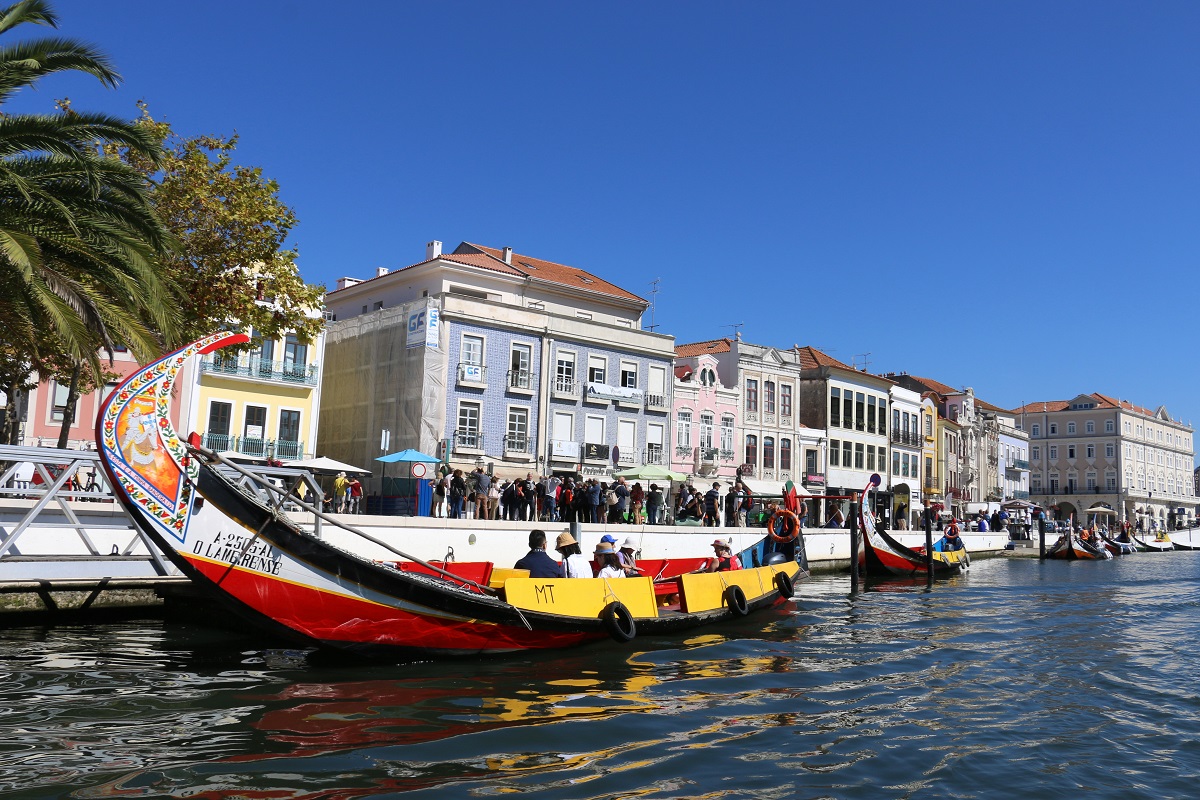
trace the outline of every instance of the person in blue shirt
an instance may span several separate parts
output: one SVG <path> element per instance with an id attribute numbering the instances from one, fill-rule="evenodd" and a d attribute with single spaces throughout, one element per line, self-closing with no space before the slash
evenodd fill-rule
<path id="1" fill-rule="evenodd" d="M 529 542 L 530 552 L 515 563 L 515 569 L 529 570 L 529 576 L 535 578 L 551 578 L 562 577 L 562 567 L 546 553 L 546 534 L 543 530 L 533 529 L 529 535 Z"/>
<path id="2" fill-rule="evenodd" d="M 978 519 L 978 525 L 977 530 L 980 532 L 989 532 L 989 525 L 987 517 L 985 513 L 980 513 Z"/>
<path id="3" fill-rule="evenodd" d="M 934 550 L 940 552 L 952 551 L 964 549 L 964 545 L 959 535 L 958 527 L 956 521 L 952 521 L 946 527 L 942 538 L 934 544 Z"/>

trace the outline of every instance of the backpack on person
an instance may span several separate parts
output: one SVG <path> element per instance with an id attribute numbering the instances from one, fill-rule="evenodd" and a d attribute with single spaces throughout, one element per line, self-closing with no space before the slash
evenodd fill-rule
<path id="1" fill-rule="evenodd" d="M 742 510 L 749 511 L 752 509 L 753 503 L 753 498 L 752 493 L 747 487 L 744 491 L 744 495 L 741 506 Z"/>
<path id="2" fill-rule="evenodd" d="M 607 506 L 614 506 L 617 504 L 618 500 L 616 492 L 612 489 L 608 489 L 605 497 Z"/>

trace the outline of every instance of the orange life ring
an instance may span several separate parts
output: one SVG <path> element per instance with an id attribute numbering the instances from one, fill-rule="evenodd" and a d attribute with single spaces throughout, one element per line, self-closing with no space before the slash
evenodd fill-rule
<path id="1" fill-rule="evenodd" d="M 769 525 L 769 532 L 772 539 L 780 543 L 787 543 L 793 541 L 799 536 L 800 528 L 799 519 L 795 513 L 785 509 L 778 509 L 771 518 Z M 777 528 L 783 528 L 783 533 L 777 533 Z M 782 521 L 782 525 L 777 524 Z"/>

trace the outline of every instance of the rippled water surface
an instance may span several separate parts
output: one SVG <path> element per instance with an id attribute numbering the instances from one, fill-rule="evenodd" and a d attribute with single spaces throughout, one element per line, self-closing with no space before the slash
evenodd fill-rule
<path id="1" fill-rule="evenodd" d="M 483 797 L 516 792 L 554 798 L 963 798 L 1008 797 L 1185 798 L 1200 795 L 1200 709 L 1194 673 L 1200 652 L 1200 552 L 1134 555 L 1106 563 L 1039 562 L 1023 558 L 977 561 L 970 575 L 926 589 L 923 583 L 873 583 L 852 597 L 847 576 L 818 576 L 803 584 L 796 605 L 682 639 L 638 639 L 628 647 L 608 644 L 562 654 L 477 662 L 359 667 L 322 662 L 305 652 L 274 647 L 256 638 L 161 622 L 0 632 L 0 797 L 363 798 L 409 793 L 415 797 Z"/>

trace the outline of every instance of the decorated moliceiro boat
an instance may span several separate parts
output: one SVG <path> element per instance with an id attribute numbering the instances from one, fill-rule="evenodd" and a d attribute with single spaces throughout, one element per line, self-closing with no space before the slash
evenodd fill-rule
<path id="1" fill-rule="evenodd" d="M 626 642 L 638 635 L 672 633 L 740 616 L 787 601 L 794 593 L 794 582 L 808 574 L 795 560 L 735 571 L 681 574 L 655 584 L 654 578 L 536 579 L 514 570 L 496 570 L 480 582 L 412 557 L 347 525 L 342 526 L 422 569 L 405 569 L 340 548 L 298 527 L 280 511 L 284 496 L 267 505 L 258 495 L 241 490 L 215 467 L 222 459 L 199 445 L 197 435 L 186 441 L 175 432 L 167 414 L 172 384 L 186 359 L 248 340 L 242 334 L 220 333 L 194 343 L 136 372 L 112 393 L 101 412 L 98 441 L 101 458 L 116 495 L 133 520 L 197 586 L 247 620 L 265 630 L 305 644 L 371 656 L 396 657 L 482 654 L 566 647 L 608 638 Z"/>
<path id="2" fill-rule="evenodd" d="M 905 546 L 878 527 L 869 498 L 869 493 L 881 484 L 881 476 L 873 473 L 869 482 L 863 489 L 859 505 L 859 527 L 863 543 L 863 550 L 860 560 L 868 576 L 928 576 L 931 566 L 934 577 L 946 577 L 959 574 L 968 569 L 971 560 L 964 549 L 932 552 L 929 559 L 923 548 L 919 550 Z"/>

